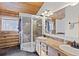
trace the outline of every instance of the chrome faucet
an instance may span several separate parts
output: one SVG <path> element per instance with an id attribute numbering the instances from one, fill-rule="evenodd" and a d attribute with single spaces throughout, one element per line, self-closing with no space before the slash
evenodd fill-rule
<path id="1" fill-rule="evenodd" d="M 73 41 L 71 46 L 75 48 L 79 49 L 79 45 L 78 42 L 77 44 L 75 40 Z"/>

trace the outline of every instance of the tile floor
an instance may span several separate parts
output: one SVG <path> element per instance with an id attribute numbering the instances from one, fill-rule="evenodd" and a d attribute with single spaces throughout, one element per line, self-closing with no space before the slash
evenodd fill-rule
<path id="1" fill-rule="evenodd" d="M 35 53 L 25 52 L 27 51 L 22 51 L 18 48 L 12 48 L 8 49 L 6 53 L 1 56 L 38 56 L 37 53 L 33 52 Z"/>

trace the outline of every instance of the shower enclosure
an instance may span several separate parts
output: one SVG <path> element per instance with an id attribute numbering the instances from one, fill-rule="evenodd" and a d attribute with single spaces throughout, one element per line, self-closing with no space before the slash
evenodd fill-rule
<path id="1" fill-rule="evenodd" d="M 31 52 L 35 52 L 35 37 L 40 36 L 42 35 L 42 31 L 39 31 L 39 34 L 37 33 L 38 31 L 37 32 L 38 27 L 38 25 L 37 27 L 38 21 L 39 19 L 35 17 L 34 16 L 34 15 L 29 14 L 25 14 L 21 13 L 20 15 L 21 21 L 21 26 L 20 37 L 21 35 L 20 39 L 21 37 L 20 42 L 20 49 L 26 51 Z M 42 29 L 42 26 L 40 24 L 41 27 L 40 28 Z"/>

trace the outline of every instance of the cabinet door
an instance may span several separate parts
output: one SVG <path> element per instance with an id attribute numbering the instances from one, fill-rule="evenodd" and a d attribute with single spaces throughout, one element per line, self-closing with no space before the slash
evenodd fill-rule
<path id="1" fill-rule="evenodd" d="M 47 52 L 41 49 L 41 56 L 46 56 L 47 54 L 45 53 Z"/>
<path id="2" fill-rule="evenodd" d="M 38 54 L 39 56 L 40 54 L 40 41 L 38 40 L 36 40 L 36 51 Z"/>
<path id="3" fill-rule="evenodd" d="M 48 47 L 47 45 L 41 42 L 41 47 L 40 45 L 41 49 L 40 51 L 41 55 L 42 56 L 46 56 L 47 55 L 47 51 Z"/>
<path id="4" fill-rule="evenodd" d="M 48 48 L 48 56 L 58 56 L 57 50 L 53 48 L 49 47 Z"/>

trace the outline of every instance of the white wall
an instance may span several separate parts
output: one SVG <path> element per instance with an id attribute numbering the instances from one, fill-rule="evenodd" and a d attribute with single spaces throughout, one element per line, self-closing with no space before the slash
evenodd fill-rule
<path id="1" fill-rule="evenodd" d="M 78 22 L 79 20 L 79 3 L 78 5 L 71 7 L 73 6 L 68 6 L 65 11 L 65 31 L 66 39 L 69 40 L 75 40 L 79 39 L 79 28 L 78 30 L 79 24 L 75 24 L 74 28 L 72 29 L 70 29 L 70 25 L 69 22 Z"/>

